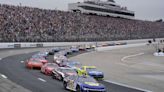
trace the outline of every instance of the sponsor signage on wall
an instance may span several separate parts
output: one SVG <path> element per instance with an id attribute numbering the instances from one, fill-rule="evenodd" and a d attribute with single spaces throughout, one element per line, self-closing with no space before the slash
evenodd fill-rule
<path id="1" fill-rule="evenodd" d="M 14 44 L 14 48 L 21 48 L 21 44 Z"/>
<path id="2" fill-rule="evenodd" d="M 43 47 L 43 44 L 36 44 L 37 47 Z"/>

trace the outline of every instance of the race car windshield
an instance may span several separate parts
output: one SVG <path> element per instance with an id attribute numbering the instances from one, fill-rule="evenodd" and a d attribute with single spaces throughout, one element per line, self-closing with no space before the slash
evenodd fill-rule
<path id="1" fill-rule="evenodd" d="M 34 59 L 42 60 L 46 60 L 46 59 L 42 57 L 38 57 Z"/>
<path id="2" fill-rule="evenodd" d="M 33 60 L 31 61 L 33 62 L 38 62 L 40 61 L 35 59 Z"/>
<path id="3" fill-rule="evenodd" d="M 76 71 L 72 69 L 61 69 L 62 72 L 67 73 L 76 73 Z"/>
<path id="4" fill-rule="evenodd" d="M 88 68 L 85 70 L 90 71 L 96 71 L 98 69 L 94 68 Z"/>
<path id="5" fill-rule="evenodd" d="M 79 81 L 82 82 L 92 82 L 96 83 L 97 81 L 91 77 L 79 77 Z"/>
<path id="6" fill-rule="evenodd" d="M 53 64 L 49 64 L 46 66 L 50 67 L 54 67 L 58 65 Z"/>
<path id="7" fill-rule="evenodd" d="M 39 55 L 35 55 L 31 57 L 33 58 L 45 60 L 46 59 Z"/>

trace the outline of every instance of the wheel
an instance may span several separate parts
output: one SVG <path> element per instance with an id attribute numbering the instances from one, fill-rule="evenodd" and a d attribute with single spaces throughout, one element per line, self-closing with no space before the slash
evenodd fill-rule
<path id="1" fill-rule="evenodd" d="M 52 78 L 55 79 L 56 79 L 56 77 L 52 72 Z"/>
<path id="2" fill-rule="evenodd" d="M 67 89 L 67 83 L 65 82 L 63 82 L 63 85 L 64 89 L 68 90 Z"/>
<path id="3" fill-rule="evenodd" d="M 81 86 L 77 86 L 76 88 L 76 92 L 81 92 L 80 87 Z"/>
<path id="4" fill-rule="evenodd" d="M 47 72 L 45 70 L 44 74 L 47 75 Z"/>
<path id="5" fill-rule="evenodd" d="M 33 67 L 31 66 L 27 67 L 30 69 L 33 69 Z"/>
<path id="6" fill-rule="evenodd" d="M 45 71 L 45 75 L 48 75 L 48 73 L 46 69 Z"/>
<path id="7" fill-rule="evenodd" d="M 58 77 L 59 80 L 63 81 L 63 78 L 60 74 Z"/>

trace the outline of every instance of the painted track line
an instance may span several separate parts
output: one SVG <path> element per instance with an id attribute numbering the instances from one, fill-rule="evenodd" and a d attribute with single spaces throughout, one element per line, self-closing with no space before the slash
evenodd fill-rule
<path id="1" fill-rule="evenodd" d="M 137 54 L 131 55 L 123 57 L 121 60 L 123 62 L 125 59 L 137 56 L 143 55 L 145 53 L 139 53 Z"/>
<path id="2" fill-rule="evenodd" d="M 5 78 L 6 79 L 7 79 L 7 75 L 6 77 L 5 75 L 1 74 L 1 77 Z"/>
<path id="3" fill-rule="evenodd" d="M 144 89 L 140 88 L 128 85 L 116 82 L 107 80 L 103 80 L 106 82 L 110 83 L 121 86 L 133 89 L 145 92 L 154 92 L 146 89 Z"/>
<path id="4" fill-rule="evenodd" d="M 41 78 L 39 78 L 37 79 L 43 82 L 45 82 L 47 81 Z"/>
<path id="5" fill-rule="evenodd" d="M 24 61 L 19 61 L 22 63 L 24 63 Z"/>

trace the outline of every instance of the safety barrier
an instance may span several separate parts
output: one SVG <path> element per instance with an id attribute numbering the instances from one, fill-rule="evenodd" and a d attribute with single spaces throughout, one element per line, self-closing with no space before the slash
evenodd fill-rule
<path id="1" fill-rule="evenodd" d="M 16 49 L 21 48 L 27 48 L 42 47 L 46 47 L 61 46 L 68 46 L 77 45 L 92 44 L 98 45 L 100 44 L 111 43 L 115 42 L 116 43 L 120 43 L 118 42 L 123 43 L 130 44 L 141 43 L 145 43 L 149 40 L 153 40 L 151 39 L 141 39 L 137 40 L 128 40 L 114 41 L 97 42 L 41 42 L 31 43 L 33 42 L 29 43 L 31 42 L 23 43 L 25 42 L 21 43 L 20 42 L 16 43 L 0 43 L 0 49 L 6 49 L 4 48 L 8 49 L 11 48 L 9 49 L 14 48 L 18 48 Z M 158 40 L 162 39 L 164 38 L 158 38 Z"/>

